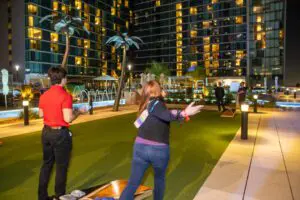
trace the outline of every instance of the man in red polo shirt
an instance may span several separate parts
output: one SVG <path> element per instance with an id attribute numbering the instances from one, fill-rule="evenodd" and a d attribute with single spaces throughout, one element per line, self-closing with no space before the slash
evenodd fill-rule
<path id="1" fill-rule="evenodd" d="M 39 105 L 39 114 L 44 120 L 44 127 L 42 131 L 43 159 L 43 164 L 40 171 L 38 194 L 38 200 L 46 200 L 50 199 L 47 190 L 49 179 L 54 162 L 56 162 L 55 194 L 56 199 L 65 194 L 66 188 L 67 173 L 72 145 L 72 135 L 68 128 L 69 127 L 69 123 L 76 119 L 76 117 L 84 111 L 84 109 L 76 113 L 73 113 L 72 106 L 72 96 L 65 91 L 64 87 L 67 82 L 66 77 L 67 73 L 62 67 L 53 67 L 49 69 L 48 74 L 52 85 L 50 89 L 43 94 L 40 98 Z"/>

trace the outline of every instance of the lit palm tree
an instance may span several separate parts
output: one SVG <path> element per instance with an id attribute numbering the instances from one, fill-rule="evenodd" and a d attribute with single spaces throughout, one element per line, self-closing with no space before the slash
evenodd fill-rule
<path id="1" fill-rule="evenodd" d="M 63 59 L 61 66 L 67 70 L 66 63 L 67 65 L 67 59 L 69 54 L 70 44 L 70 37 L 74 36 L 75 31 L 78 35 L 80 35 L 79 30 L 80 28 L 84 30 L 87 34 L 91 34 L 90 33 L 84 25 L 84 24 L 83 20 L 79 17 L 73 17 L 65 15 L 60 16 L 52 15 L 47 15 L 41 19 L 39 23 L 41 23 L 45 21 L 46 20 L 50 20 L 50 21 L 52 25 L 53 23 L 55 32 L 62 34 L 66 36 L 66 47 Z"/>
<path id="2" fill-rule="evenodd" d="M 127 33 L 123 33 L 122 35 L 116 35 L 109 38 L 106 42 L 106 44 L 113 44 L 116 49 L 117 49 L 121 48 L 123 51 L 123 57 L 121 69 L 121 76 L 119 80 L 119 84 L 117 94 L 115 98 L 114 106 L 113 109 L 114 111 L 118 111 L 119 107 L 119 103 L 121 98 L 122 89 L 126 67 L 126 55 L 127 49 L 128 51 L 130 47 L 134 46 L 138 49 L 140 48 L 138 42 L 144 43 L 143 42 L 139 37 L 133 36 L 129 37 Z"/>

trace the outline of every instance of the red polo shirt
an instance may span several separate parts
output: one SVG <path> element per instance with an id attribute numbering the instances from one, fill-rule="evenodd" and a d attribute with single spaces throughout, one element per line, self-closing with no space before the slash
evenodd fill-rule
<path id="1" fill-rule="evenodd" d="M 72 96 L 68 93 L 65 90 L 62 86 L 58 85 L 54 85 L 40 97 L 39 104 L 39 109 L 43 109 L 44 120 L 44 124 L 52 127 L 59 126 L 64 126 L 69 127 L 69 123 L 65 122 L 63 118 L 63 109 L 66 108 L 72 109 Z"/>

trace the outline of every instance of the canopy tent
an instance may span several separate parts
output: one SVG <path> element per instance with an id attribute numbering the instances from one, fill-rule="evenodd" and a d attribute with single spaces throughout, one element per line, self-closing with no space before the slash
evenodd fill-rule
<path id="1" fill-rule="evenodd" d="M 103 75 L 105 76 L 100 76 L 93 79 L 95 81 L 117 81 L 117 79 L 113 77 L 108 75 Z"/>

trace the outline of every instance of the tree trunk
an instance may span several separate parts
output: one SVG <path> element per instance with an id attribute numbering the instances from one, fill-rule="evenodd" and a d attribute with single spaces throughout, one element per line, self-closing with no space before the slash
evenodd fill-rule
<path id="1" fill-rule="evenodd" d="M 67 71 L 68 71 L 68 67 L 66 66 L 68 58 L 69 52 L 70 41 L 69 34 L 66 34 L 66 47 L 62 63 L 61 67 L 65 69 Z"/>
<path id="2" fill-rule="evenodd" d="M 117 94 L 115 98 L 114 107 L 113 106 L 113 111 L 118 111 L 119 109 L 119 105 L 121 97 L 123 87 L 124 83 L 122 82 L 124 82 L 124 78 L 126 67 L 126 48 L 124 45 L 123 50 L 123 57 L 121 69 L 121 75 L 119 80 L 119 84 Z"/>

